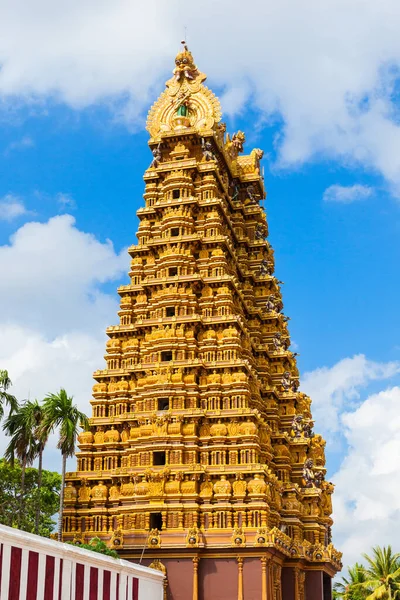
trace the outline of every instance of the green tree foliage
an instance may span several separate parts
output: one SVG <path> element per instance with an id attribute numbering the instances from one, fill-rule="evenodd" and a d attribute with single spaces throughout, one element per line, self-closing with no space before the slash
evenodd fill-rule
<path id="1" fill-rule="evenodd" d="M 367 563 L 366 571 L 367 577 L 367 581 L 363 584 L 359 584 L 360 589 L 372 589 L 371 593 L 367 596 L 367 600 L 400 600 L 400 553 L 393 553 L 391 546 L 387 547 L 374 547 L 372 550 L 372 557 L 366 554 L 362 555 Z"/>
<path id="2" fill-rule="evenodd" d="M 368 594 L 368 590 L 360 589 L 356 588 L 357 584 L 365 583 L 367 579 L 366 571 L 362 564 L 357 563 L 352 567 L 348 567 L 348 576 L 342 578 L 342 581 L 334 584 L 334 591 L 333 595 L 334 599 L 353 600 L 365 600 Z"/>
<path id="3" fill-rule="evenodd" d="M 4 416 L 4 406 L 8 405 L 10 409 L 10 413 L 17 409 L 18 406 L 17 399 L 11 394 L 8 391 L 12 384 L 8 374 L 7 370 L 0 370 L 0 421 Z"/>
<path id="4" fill-rule="evenodd" d="M 3 425 L 3 430 L 10 439 L 4 454 L 4 458 L 13 466 L 15 458 L 19 459 L 22 468 L 21 477 L 21 489 L 20 500 L 21 506 L 18 514 L 20 518 L 23 515 L 25 498 L 24 490 L 25 480 L 25 473 L 27 466 L 31 466 L 38 454 L 38 444 L 35 436 L 34 403 L 30 401 L 26 401 L 21 406 L 17 406 L 14 411 L 9 414 Z"/>
<path id="5" fill-rule="evenodd" d="M 61 482 L 61 476 L 57 473 L 45 470 L 42 473 L 42 484 L 40 489 L 38 485 L 39 475 L 37 468 L 26 468 L 23 511 L 21 515 L 21 483 L 22 469 L 19 462 L 15 461 L 13 466 L 4 459 L 0 459 L 0 523 L 12 527 L 16 527 L 29 532 L 35 532 L 35 525 L 36 509 L 38 501 L 38 495 L 40 495 L 40 503 L 39 534 L 48 538 L 56 523 L 51 517 L 58 511 Z"/>
<path id="6" fill-rule="evenodd" d="M 94 537 L 89 540 L 89 543 L 85 544 L 74 544 L 81 548 L 89 550 L 110 556 L 114 558 L 119 558 L 118 553 L 114 550 L 109 548 L 105 542 L 101 540 L 97 537 Z"/>
<path id="7" fill-rule="evenodd" d="M 378 546 L 372 549 L 372 556 L 362 554 L 368 566 L 357 564 L 348 570 L 348 578 L 343 577 L 342 582 L 335 583 L 334 588 L 334 598 L 345 600 L 400 600 L 400 553 L 393 553 L 391 546 L 381 548 Z"/>
<path id="8" fill-rule="evenodd" d="M 39 430 L 40 434 L 47 435 L 56 429 L 58 430 L 59 436 L 57 447 L 61 450 L 62 460 L 62 484 L 60 496 L 60 502 L 58 526 L 58 540 L 62 542 L 62 513 L 64 501 L 64 494 L 66 467 L 67 458 L 73 456 L 75 452 L 76 442 L 79 429 L 88 427 L 88 419 L 86 415 L 78 410 L 77 406 L 73 404 L 73 398 L 67 395 L 66 389 L 61 389 L 58 394 L 48 394 L 44 400 L 43 407 L 43 420 Z"/>

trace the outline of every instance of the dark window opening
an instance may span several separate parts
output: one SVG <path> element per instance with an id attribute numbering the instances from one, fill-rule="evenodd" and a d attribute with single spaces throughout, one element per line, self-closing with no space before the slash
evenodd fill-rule
<path id="1" fill-rule="evenodd" d="M 180 189 L 174 189 L 172 193 L 173 200 L 174 199 L 179 199 L 180 197 Z"/>
<path id="2" fill-rule="evenodd" d="M 159 451 L 153 453 L 153 465 L 156 466 L 162 466 L 166 464 L 166 455 L 165 451 Z"/>
<path id="3" fill-rule="evenodd" d="M 162 514 L 160 513 L 150 513 L 150 529 L 156 529 L 160 531 L 162 530 Z"/>
<path id="4" fill-rule="evenodd" d="M 169 269 L 169 276 L 172 277 L 178 275 L 178 271 L 177 267 L 172 267 L 170 268 Z"/>
<path id="5" fill-rule="evenodd" d="M 166 310 L 166 315 L 167 317 L 171 317 L 175 316 L 175 307 L 167 307 Z"/>
<path id="6" fill-rule="evenodd" d="M 171 235 L 172 237 L 176 237 L 179 236 L 180 233 L 179 228 L 172 228 L 171 231 Z"/>
<path id="7" fill-rule="evenodd" d="M 168 410 L 169 408 L 169 399 L 167 398 L 159 398 L 158 401 L 158 410 L 161 411 Z"/>
<path id="8" fill-rule="evenodd" d="M 164 362 L 172 361 L 172 351 L 165 351 L 161 352 L 161 361 Z"/>

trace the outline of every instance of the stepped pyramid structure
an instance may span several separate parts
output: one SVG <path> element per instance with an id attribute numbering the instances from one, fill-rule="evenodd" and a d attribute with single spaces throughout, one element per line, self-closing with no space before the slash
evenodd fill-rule
<path id="1" fill-rule="evenodd" d="M 107 329 L 106 369 L 95 371 L 90 429 L 80 435 L 76 472 L 67 474 L 64 514 L 64 540 L 82 541 L 98 535 L 128 559 L 152 565 L 166 572 L 165 597 L 174 600 L 326 600 L 331 598 L 331 578 L 340 567 L 341 554 L 331 545 L 332 484 L 325 479 L 324 439 L 314 432 L 309 397 L 298 391 L 299 375 L 289 336 L 278 279 L 274 276 L 274 253 L 268 241 L 268 227 L 262 202 L 266 195 L 260 165 L 263 153 L 258 148 L 244 155 L 245 134 L 227 135 L 218 99 L 203 83 L 206 77 L 196 67 L 186 45 L 177 56 L 173 76 L 149 113 L 147 122 L 153 159 L 145 174 L 144 206 L 139 211 L 138 243 L 129 248 L 131 258 L 130 283 L 120 287 L 119 324 Z"/>

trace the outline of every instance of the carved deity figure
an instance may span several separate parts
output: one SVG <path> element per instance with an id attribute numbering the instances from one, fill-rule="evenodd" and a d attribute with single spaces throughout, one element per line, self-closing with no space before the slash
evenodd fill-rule
<path id="1" fill-rule="evenodd" d="M 176 66 L 173 71 L 176 81 L 180 82 L 186 79 L 191 81 L 195 78 L 198 73 L 197 69 L 194 63 L 192 54 L 188 49 L 186 43 L 182 42 L 184 49 L 176 56 L 175 63 Z"/>
<path id="2" fill-rule="evenodd" d="M 246 192 L 247 190 L 248 199 L 250 200 L 251 204 L 257 204 L 258 202 L 258 200 L 256 196 L 256 192 L 254 186 L 252 185 L 248 185 Z"/>
<path id="3" fill-rule="evenodd" d="M 206 161 L 212 160 L 216 159 L 213 151 L 213 147 L 210 141 L 206 140 L 202 137 L 202 148 L 203 156 Z"/>
<path id="4" fill-rule="evenodd" d="M 270 268 L 269 263 L 267 259 L 263 259 L 260 266 L 260 275 L 266 275 L 270 274 Z"/>
<path id="5" fill-rule="evenodd" d="M 313 438 L 314 434 L 312 430 L 314 425 L 314 422 L 311 420 L 307 420 L 309 421 L 304 422 L 303 429 L 303 433 L 304 437 L 309 438 Z"/>
<path id="6" fill-rule="evenodd" d="M 228 155 L 234 160 L 236 159 L 239 153 L 243 152 L 245 140 L 245 134 L 241 131 L 237 131 L 239 132 L 233 134 L 232 139 L 227 134 L 226 145 L 225 145 Z"/>
<path id="7" fill-rule="evenodd" d="M 286 371 L 285 371 L 282 378 L 281 382 L 282 388 L 283 388 L 285 392 L 287 392 L 291 389 L 292 385 L 291 375 L 290 372 Z"/>
<path id="8" fill-rule="evenodd" d="M 258 240 L 263 240 L 265 237 L 266 233 L 265 231 L 265 227 L 259 223 L 258 223 L 255 230 L 255 239 Z"/>
<path id="9" fill-rule="evenodd" d="M 267 300 L 265 304 L 265 308 L 267 312 L 275 312 L 276 310 L 276 306 L 275 297 L 274 295 L 270 295 Z"/>
<path id="10" fill-rule="evenodd" d="M 245 135 L 242 131 L 238 131 L 238 132 L 233 134 L 232 139 L 232 144 L 236 151 L 239 153 L 243 152 L 245 140 Z"/>
<path id="11" fill-rule="evenodd" d="M 188 99 L 187 95 L 186 95 L 182 93 L 178 96 L 178 100 L 179 104 L 177 110 L 177 115 L 180 116 L 187 117 L 189 113 L 190 103 L 189 99 Z"/>
<path id="12" fill-rule="evenodd" d="M 304 484 L 306 488 L 310 488 L 315 487 L 315 478 L 314 469 L 313 471 L 314 464 L 312 459 L 307 459 L 304 464 L 303 469 L 303 478 Z"/>
<path id="13" fill-rule="evenodd" d="M 160 143 L 157 147 L 152 150 L 153 159 L 150 165 L 150 168 L 156 168 L 159 164 L 161 162 L 162 156 L 160 148 Z"/>
<path id="14" fill-rule="evenodd" d="M 296 415 L 295 415 L 292 422 L 291 431 L 290 433 L 292 437 L 299 438 L 301 437 L 304 430 L 303 417 L 303 415 L 298 414 Z"/>
<path id="15" fill-rule="evenodd" d="M 274 337 L 272 341 L 274 348 L 275 352 L 279 352 L 284 349 L 283 348 L 282 335 L 280 332 L 277 332 Z"/>

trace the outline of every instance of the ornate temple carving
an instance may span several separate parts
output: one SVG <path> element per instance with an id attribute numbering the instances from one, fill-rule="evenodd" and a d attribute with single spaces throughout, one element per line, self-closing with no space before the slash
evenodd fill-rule
<path id="1" fill-rule="evenodd" d="M 326 479 L 324 439 L 313 431 L 309 397 L 299 390 L 299 375 L 283 310 L 281 283 L 274 275 L 274 253 L 268 241 L 264 182 L 260 168 L 261 150 L 245 153 L 245 135 L 240 131 L 229 137 L 221 120 L 220 102 L 204 84 L 205 77 L 196 66 L 186 46 L 178 55 L 173 75 L 149 113 L 147 125 L 153 157 L 145 174 L 144 205 L 139 208 L 138 244 L 131 246 L 130 284 L 120 287 L 119 323 L 107 328 L 106 367 L 95 372 L 90 431 L 80 433 L 76 472 L 67 474 L 64 515 L 64 539 L 95 534 L 131 556 L 139 556 L 145 547 L 162 552 L 169 549 L 183 557 L 193 549 L 215 553 L 224 548 L 236 553 L 263 551 L 262 573 L 273 576 L 273 585 L 262 585 L 267 598 L 281 598 L 281 569 L 287 559 L 302 565 L 296 572 L 297 598 L 304 597 L 304 569 L 322 561 L 331 575 L 340 567 L 340 555 L 330 543 L 333 486 Z"/>

